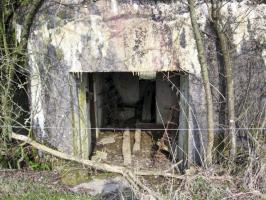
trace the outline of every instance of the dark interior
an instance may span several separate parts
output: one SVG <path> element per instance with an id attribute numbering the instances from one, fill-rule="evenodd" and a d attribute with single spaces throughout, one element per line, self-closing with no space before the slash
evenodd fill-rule
<path id="1" fill-rule="evenodd" d="M 158 73 L 153 77 L 144 79 L 140 76 L 126 72 L 117 72 L 115 73 L 93 73 L 89 74 L 89 91 L 94 94 L 93 99 L 90 99 L 91 121 L 92 126 L 100 128 L 164 128 L 170 120 L 175 121 L 176 125 L 178 125 L 178 113 L 177 109 L 173 110 L 174 107 L 178 107 L 178 96 L 177 89 L 179 86 L 179 74 L 172 72 L 164 72 Z"/>

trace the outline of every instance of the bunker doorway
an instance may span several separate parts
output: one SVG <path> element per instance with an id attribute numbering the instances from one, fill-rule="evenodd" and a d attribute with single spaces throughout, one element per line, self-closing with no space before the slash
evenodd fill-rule
<path id="1" fill-rule="evenodd" d="M 86 81 L 86 99 L 88 115 L 88 125 L 90 141 L 90 148 L 94 149 L 99 139 L 104 133 L 113 132 L 122 132 L 129 128 L 132 131 L 139 130 L 148 132 L 155 144 L 163 144 L 169 147 L 178 144 L 179 110 L 179 96 L 180 74 L 177 72 L 160 72 L 148 75 L 143 74 L 135 74 L 127 72 L 96 72 L 94 73 L 82 73 L 82 82 Z"/>

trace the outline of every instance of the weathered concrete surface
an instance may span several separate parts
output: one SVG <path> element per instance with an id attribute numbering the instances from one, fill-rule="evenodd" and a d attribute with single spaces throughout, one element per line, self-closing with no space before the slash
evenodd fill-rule
<path id="1" fill-rule="evenodd" d="M 73 114 L 78 113 L 79 108 L 78 104 L 77 87 L 75 76 L 69 72 L 101 72 L 118 71 L 142 73 L 153 71 L 177 70 L 181 69 L 189 73 L 187 88 L 189 92 L 183 105 L 188 105 L 188 118 L 184 115 L 182 119 L 187 120 L 190 128 L 206 128 L 206 116 L 204 94 L 195 44 L 190 23 L 189 14 L 186 6 L 178 3 L 146 1 L 114 0 L 100 0 L 95 2 L 72 0 L 63 0 L 61 4 L 48 1 L 43 6 L 34 23 L 29 42 L 30 63 L 32 76 L 31 83 L 31 96 L 32 118 L 37 138 L 47 141 L 51 145 L 65 152 L 73 153 Z M 237 117 L 242 116 L 238 122 L 238 126 L 252 123 L 247 119 L 259 117 L 253 113 L 259 113 L 262 120 L 265 113 L 265 95 L 266 33 L 265 4 L 253 6 L 245 1 L 237 2 L 233 1 L 227 3 L 223 9 L 225 22 L 227 19 L 231 28 L 230 38 L 235 50 L 232 54 L 234 65 L 234 76 L 236 95 Z M 213 88 L 215 111 L 215 119 L 217 126 L 221 118 L 218 111 L 222 108 L 220 91 L 223 91 L 221 64 L 214 33 L 208 20 L 208 14 L 206 5 L 200 4 L 197 10 L 201 29 L 205 32 L 204 37 L 208 54 L 209 69 Z M 194 131 L 191 136 L 196 137 L 195 141 L 205 140 L 207 132 Z M 198 146 L 193 140 L 190 146 Z"/>
<path id="2" fill-rule="evenodd" d="M 155 5 L 152 1 L 143 4 L 126 0 L 122 1 L 102 1 L 90 2 L 73 6 L 61 5 L 56 4 L 49 7 L 47 12 L 43 7 L 43 12 L 39 17 L 40 26 L 33 33 L 38 34 L 42 39 L 47 41 L 62 53 L 62 58 L 65 62 L 72 72 L 119 71 L 141 72 L 150 71 L 169 71 L 176 70 L 180 68 L 193 73 L 197 72 L 198 61 L 196 57 L 196 51 L 194 43 L 191 39 L 193 36 L 190 26 L 189 16 L 188 12 L 178 15 L 182 10 L 182 5 L 171 3 L 160 3 Z M 190 59 L 185 59 L 190 56 Z"/>
<path id="3" fill-rule="evenodd" d="M 172 83 L 172 84 L 164 78 L 163 80 L 163 75 L 159 76 L 161 78 L 156 80 L 156 103 L 157 105 L 156 122 L 160 124 L 165 124 L 170 120 L 169 111 L 171 110 L 171 106 L 177 106 L 179 104 L 178 99 L 179 93 L 178 88 L 179 82 L 178 84 L 179 79 L 177 75 L 173 78 L 169 78 Z"/>

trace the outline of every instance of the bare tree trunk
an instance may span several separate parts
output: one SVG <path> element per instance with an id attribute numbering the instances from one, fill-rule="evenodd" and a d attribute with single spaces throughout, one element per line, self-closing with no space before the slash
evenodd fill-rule
<path id="1" fill-rule="evenodd" d="M 198 58 L 200 63 L 201 69 L 201 74 L 202 76 L 205 93 L 206 104 L 207 108 L 207 115 L 208 135 L 208 140 L 206 156 L 205 160 L 207 165 L 210 165 L 212 162 L 212 152 L 214 140 L 214 132 L 213 111 L 213 106 L 212 97 L 209 79 L 208 71 L 208 67 L 206 57 L 206 53 L 204 47 L 203 41 L 197 21 L 197 19 L 195 7 L 195 1 L 193 0 L 188 0 L 191 22 L 193 30 L 194 35 L 196 42 L 198 54 Z"/>
<path id="2" fill-rule="evenodd" d="M 227 106 L 229 131 L 231 147 L 230 151 L 230 155 L 232 159 L 234 159 L 236 155 L 236 141 L 235 122 L 235 109 L 234 102 L 235 104 L 234 95 L 234 87 L 232 71 L 232 64 L 230 52 L 231 52 L 228 39 L 225 33 L 225 30 L 222 24 L 220 12 L 221 6 L 217 1 L 213 0 L 212 3 L 212 18 L 215 30 L 220 44 L 221 52 L 224 64 L 225 71 L 226 87 Z"/>

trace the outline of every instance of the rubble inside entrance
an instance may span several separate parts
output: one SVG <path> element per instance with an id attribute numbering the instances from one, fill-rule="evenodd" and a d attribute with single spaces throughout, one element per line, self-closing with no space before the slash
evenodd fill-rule
<path id="1" fill-rule="evenodd" d="M 162 147 L 164 145 L 170 147 L 172 143 L 176 144 L 178 139 L 178 131 L 173 129 L 177 129 L 179 120 L 179 100 L 177 91 L 179 86 L 179 74 L 175 72 L 148 73 L 138 74 L 119 72 L 115 73 L 94 73 L 86 74 L 85 78 L 88 82 L 87 90 L 88 108 L 90 108 L 90 124 L 92 128 L 92 151 L 91 158 L 94 160 L 100 160 L 112 164 L 131 165 L 140 169 L 157 167 L 161 169 L 168 169 L 171 164 L 171 152 L 168 148 L 165 152 Z"/>
<path id="2" fill-rule="evenodd" d="M 140 150 L 136 152 L 133 151 L 133 148 L 135 141 L 134 139 L 135 131 L 130 131 L 130 143 L 126 145 L 131 149 L 132 156 L 131 158 L 131 162 L 130 166 L 137 170 L 148 169 L 153 169 L 155 168 L 159 170 L 166 170 L 171 169 L 172 163 L 170 158 L 168 154 L 158 151 L 158 146 L 156 143 L 156 139 L 150 131 L 142 131 L 141 134 Z M 107 131 L 103 132 L 100 132 L 94 151 L 92 155 L 92 160 L 104 162 L 109 164 L 118 165 L 124 165 L 124 159 L 122 150 L 123 142 L 123 132 L 119 131 Z"/>

